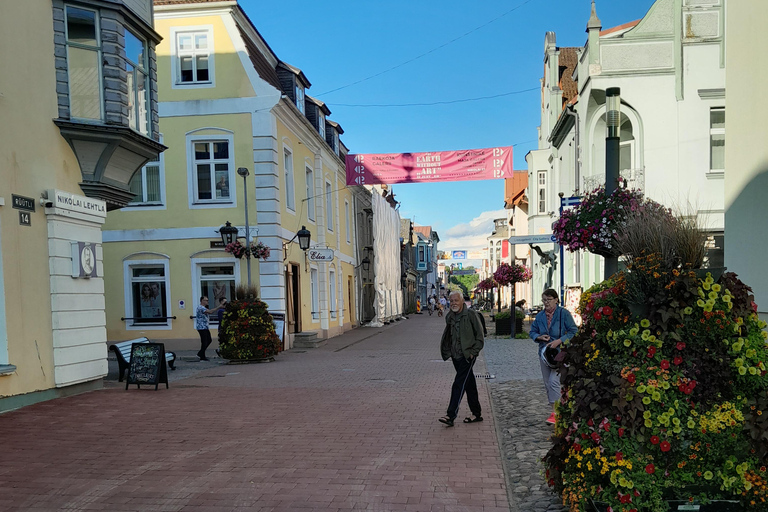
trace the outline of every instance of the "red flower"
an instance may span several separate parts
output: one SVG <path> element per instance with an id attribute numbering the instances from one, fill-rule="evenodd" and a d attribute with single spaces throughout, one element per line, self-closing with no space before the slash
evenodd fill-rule
<path id="1" fill-rule="evenodd" d="M 626 378 L 627 380 L 630 384 L 634 384 L 636 382 L 636 378 L 634 374 L 630 373 L 631 374 L 628 374 Z"/>
<path id="2" fill-rule="evenodd" d="M 679 365 L 681 364 L 683 360 L 682 357 L 678 356 L 676 356 L 675 358 L 674 356 L 673 362 L 675 365 Z"/>
<path id="3" fill-rule="evenodd" d="M 594 319 L 597 320 L 601 320 L 602 316 L 599 312 L 596 312 L 594 315 Z"/>
<path id="4" fill-rule="evenodd" d="M 651 463 L 652 464 L 648 464 L 645 468 L 646 473 L 651 474 L 653 474 L 655 471 L 655 466 Z"/>
<path id="5" fill-rule="evenodd" d="M 635 497 L 639 497 L 640 496 L 640 492 L 636 489 L 634 491 L 634 495 Z"/>
<path id="6" fill-rule="evenodd" d="M 666 440 L 662 442 L 661 441 L 660 448 L 662 452 L 666 452 L 670 451 L 671 447 L 671 444 L 667 441 Z"/>
<path id="7" fill-rule="evenodd" d="M 676 344 L 676 349 L 682 351 L 685 347 L 686 346 L 684 342 L 681 341 Z"/>
<path id="8" fill-rule="evenodd" d="M 623 454 L 620 452 L 616 452 L 615 457 L 617 461 L 619 461 L 623 459 Z"/>
<path id="9" fill-rule="evenodd" d="M 599 443 L 600 439 L 600 437 L 598 433 L 597 432 L 593 432 L 591 435 L 592 440 L 596 443 Z"/>
<path id="10" fill-rule="evenodd" d="M 603 313 L 608 316 L 612 315 L 612 308 L 609 306 L 605 306 L 603 309 Z"/>
<path id="11" fill-rule="evenodd" d="M 625 430 L 625 429 L 621 427 L 618 429 L 618 433 L 620 437 L 623 437 Z"/>
<path id="12" fill-rule="evenodd" d="M 660 367 L 665 370 L 668 369 L 670 365 L 668 360 L 665 359 L 660 362 Z"/>
<path id="13" fill-rule="evenodd" d="M 655 445 L 658 444 L 659 444 L 660 440 L 658 436 L 654 435 L 652 437 L 651 435 L 650 442 Z"/>
<path id="14" fill-rule="evenodd" d="M 648 348 L 648 357 L 653 357 L 655 354 L 657 350 L 656 347 L 652 346 Z"/>
<path id="15" fill-rule="evenodd" d="M 579 451 L 581 450 L 581 445 L 577 443 L 574 443 L 573 447 L 574 451 L 578 452 Z"/>
<path id="16" fill-rule="evenodd" d="M 631 501 L 631 496 L 628 494 L 623 495 L 619 494 L 620 503 L 625 504 L 630 503 Z"/>
<path id="17" fill-rule="evenodd" d="M 594 425 L 593 419 L 591 418 L 587 421 L 587 425 L 591 427 L 595 426 Z"/>

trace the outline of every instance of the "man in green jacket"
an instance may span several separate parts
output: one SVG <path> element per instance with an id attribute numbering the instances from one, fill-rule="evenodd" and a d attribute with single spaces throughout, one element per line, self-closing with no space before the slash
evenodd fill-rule
<path id="1" fill-rule="evenodd" d="M 444 361 L 451 358 L 456 371 L 456 375 L 452 386 L 451 397 L 446 416 L 440 417 L 439 421 L 449 427 L 453 426 L 463 394 L 467 393 L 467 399 L 472 415 L 464 419 L 465 424 L 482 421 L 481 410 L 473 368 L 475 361 L 484 344 L 483 330 L 477 313 L 467 307 L 464 302 L 462 293 L 454 290 L 449 296 L 450 309 L 446 317 L 446 326 L 441 339 L 441 354 Z"/>

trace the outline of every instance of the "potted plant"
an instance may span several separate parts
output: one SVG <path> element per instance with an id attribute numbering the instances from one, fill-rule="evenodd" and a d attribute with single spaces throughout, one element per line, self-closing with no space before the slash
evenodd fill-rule
<path id="1" fill-rule="evenodd" d="M 265 261 L 269 258 L 271 251 L 269 247 L 262 242 L 259 242 L 255 244 L 251 244 L 251 254 L 256 258 L 261 259 Z"/>
<path id="2" fill-rule="evenodd" d="M 751 290 L 732 273 L 723 274 L 718 281 L 710 274 L 701 279 L 695 271 L 664 266 L 664 255 L 650 254 L 646 264 L 631 270 L 662 282 L 658 292 L 647 298 L 650 307 L 642 318 L 633 318 L 627 307 L 627 297 L 638 283 L 622 273 L 585 291 L 579 305 L 583 323 L 577 335 L 563 349 L 559 368 L 562 386 L 553 445 L 544 458 L 547 480 L 571 510 L 631 512 L 677 510 L 678 503 L 688 504 L 688 510 L 768 510 L 768 441 L 764 436 L 768 406 L 768 357 L 766 324 L 758 319 Z"/>
<path id="3" fill-rule="evenodd" d="M 510 335 L 512 332 L 512 318 L 511 314 L 509 310 L 504 310 L 494 315 L 496 329 L 495 331 L 496 335 Z"/>
<path id="4" fill-rule="evenodd" d="M 494 280 L 499 287 L 504 286 L 512 286 L 513 298 L 514 296 L 514 285 L 519 282 L 528 282 L 532 277 L 532 272 L 530 268 L 514 263 L 510 264 L 504 263 L 500 263 L 493 275 Z"/>
<path id="5" fill-rule="evenodd" d="M 236 299 L 227 303 L 219 330 L 219 352 L 222 358 L 228 359 L 230 363 L 263 362 L 273 361 L 275 356 L 282 350 L 282 345 L 276 332 L 272 317 L 268 311 L 266 303 L 259 300 L 254 288 L 239 287 L 236 291 Z"/>

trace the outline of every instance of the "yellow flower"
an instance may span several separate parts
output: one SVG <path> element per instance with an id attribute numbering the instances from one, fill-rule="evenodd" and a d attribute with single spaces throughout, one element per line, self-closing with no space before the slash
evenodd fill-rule
<path id="1" fill-rule="evenodd" d="M 704 301 L 702 299 L 698 299 L 697 301 L 697 305 L 700 307 L 704 307 L 705 305 Z"/>
<path id="2" fill-rule="evenodd" d="M 653 422 L 651 419 L 647 419 L 643 421 L 645 422 L 644 423 L 645 427 L 650 428 L 653 426 Z"/>
<path id="3" fill-rule="evenodd" d="M 629 347 L 631 344 L 631 340 L 629 339 L 625 339 L 623 343 L 625 347 Z"/>
<path id="4" fill-rule="evenodd" d="M 645 385 L 641 384 L 637 387 L 637 391 L 641 393 L 644 393 L 646 390 L 647 389 Z"/>
<path id="5" fill-rule="evenodd" d="M 757 369 L 754 367 L 750 366 L 748 370 L 751 375 L 756 375 L 757 373 Z"/>
<path id="6" fill-rule="evenodd" d="M 712 290 L 715 292 L 720 292 L 721 290 L 721 286 L 718 284 L 713 284 L 712 286 Z"/>
<path id="7" fill-rule="evenodd" d="M 650 321 L 647 319 L 642 319 L 641 322 L 641 326 L 645 328 L 648 328 L 650 325 Z"/>
<path id="8" fill-rule="evenodd" d="M 696 426 L 696 424 L 694 420 L 693 419 L 689 419 L 687 423 L 687 427 L 690 429 L 694 429 Z"/>
<path id="9" fill-rule="evenodd" d="M 708 294 L 708 298 L 714 300 L 716 300 L 718 296 L 718 295 L 716 292 L 712 291 Z"/>
<path id="10" fill-rule="evenodd" d="M 704 479 L 709 480 L 711 480 L 713 477 L 714 476 L 712 472 L 710 471 L 705 471 L 703 475 Z"/>
<path id="11" fill-rule="evenodd" d="M 651 401 L 650 397 L 646 397 L 648 396 L 645 397 L 644 396 L 642 400 L 643 404 L 648 405 L 652 402 Z"/>
<path id="12" fill-rule="evenodd" d="M 711 288 L 710 284 L 706 282 L 704 284 L 703 282 L 702 288 L 706 291 L 710 290 Z"/>
<path id="13" fill-rule="evenodd" d="M 691 307 L 686 307 L 684 310 L 684 314 L 688 315 L 692 314 L 692 310 L 693 311 Z"/>
<path id="14" fill-rule="evenodd" d="M 645 412 L 644 410 L 643 417 L 644 419 L 648 419 L 651 418 L 652 414 L 650 411 L 646 410 Z"/>
<path id="15" fill-rule="evenodd" d="M 742 367 L 744 366 L 740 367 L 739 367 L 738 371 L 740 375 L 744 375 L 748 372 L 747 371 L 746 367 Z"/>
<path id="16" fill-rule="evenodd" d="M 730 296 L 726 295 L 722 297 L 723 301 L 727 303 L 731 303 L 731 299 Z"/>

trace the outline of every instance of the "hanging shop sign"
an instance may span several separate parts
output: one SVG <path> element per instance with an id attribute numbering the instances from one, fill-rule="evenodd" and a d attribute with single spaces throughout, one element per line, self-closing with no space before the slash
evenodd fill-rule
<path id="1" fill-rule="evenodd" d="M 511 178 L 513 174 L 512 146 L 480 149 L 419 153 L 376 154 L 350 154 L 346 156 L 347 185 L 363 185 L 409 183 L 437 181 L 457 181 Z"/>
<path id="2" fill-rule="evenodd" d="M 322 249 L 315 248 L 311 248 L 307 250 L 307 256 L 309 261 L 316 262 L 331 262 L 334 258 L 334 251 L 331 249 L 320 248 Z"/>

